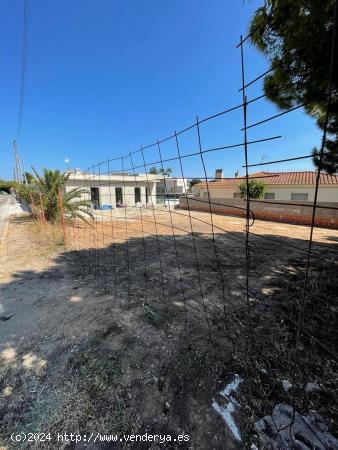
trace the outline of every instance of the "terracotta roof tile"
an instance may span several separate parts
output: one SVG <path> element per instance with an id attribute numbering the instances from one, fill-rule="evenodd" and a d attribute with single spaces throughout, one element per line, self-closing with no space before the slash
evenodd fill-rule
<path id="1" fill-rule="evenodd" d="M 313 171 L 306 171 L 302 172 L 257 172 L 249 174 L 249 178 L 262 180 L 269 185 L 315 185 L 316 183 L 317 172 Z M 209 181 L 209 187 L 231 187 L 239 184 L 245 179 L 245 175 L 237 178 L 225 178 L 218 180 Z M 321 172 L 320 177 L 320 184 L 331 185 L 338 185 L 338 175 L 329 175 Z M 195 185 L 195 187 L 203 187 L 207 185 L 206 181 Z"/>

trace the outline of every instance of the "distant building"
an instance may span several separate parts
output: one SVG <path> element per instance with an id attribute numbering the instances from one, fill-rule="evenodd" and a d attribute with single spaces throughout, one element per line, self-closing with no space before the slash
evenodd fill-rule
<path id="1" fill-rule="evenodd" d="M 180 195 L 185 194 L 188 188 L 188 183 L 187 179 L 183 178 L 171 177 L 166 177 L 164 178 L 158 178 L 157 191 L 158 194 L 162 194 L 166 193 L 171 194 L 178 194 Z"/>
<path id="2" fill-rule="evenodd" d="M 124 173 L 98 174 L 91 175 L 78 169 L 67 172 L 71 174 L 65 186 L 66 192 L 74 188 L 79 187 L 87 188 L 88 193 L 83 195 L 83 197 L 90 200 L 94 208 L 100 208 L 104 206 L 118 207 L 122 205 L 129 206 L 135 206 L 140 204 L 145 205 L 156 205 L 156 186 L 158 182 L 158 176 L 154 175 L 141 173 L 137 174 Z"/>
<path id="3" fill-rule="evenodd" d="M 317 172 L 313 171 L 298 171 L 296 172 L 257 172 L 249 175 L 249 179 L 261 180 L 266 183 L 266 188 L 264 196 L 264 200 L 296 201 L 300 202 L 313 201 L 314 199 Z M 196 184 L 192 190 L 195 195 L 204 199 L 208 199 L 208 188 L 211 199 L 219 199 L 240 198 L 239 191 L 239 185 L 245 180 L 245 176 L 236 176 L 233 178 L 224 178 L 222 173 L 217 169 L 215 180 Z M 338 202 L 338 175 L 329 175 L 321 172 L 317 202 Z"/>

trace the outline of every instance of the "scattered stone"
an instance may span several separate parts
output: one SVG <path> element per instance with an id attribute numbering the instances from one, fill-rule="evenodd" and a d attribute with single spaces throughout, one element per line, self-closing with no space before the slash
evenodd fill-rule
<path id="1" fill-rule="evenodd" d="M 305 388 L 305 392 L 308 393 L 317 392 L 321 390 L 321 388 L 318 383 L 314 382 L 310 382 L 306 384 Z M 292 388 L 292 384 L 289 380 L 285 379 L 280 381 L 282 382 L 281 383 L 283 388 L 285 392 L 287 392 Z M 298 388 L 302 388 L 302 384 L 299 383 L 295 385 L 297 389 Z"/>
<path id="2" fill-rule="evenodd" d="M 314 447 L 317 450 L 338 449 L 338 441 L 328 430 L 327 422 L 317 413 L 313 411 L 306 415 L 302 415 L 295 411 L 293 407 L 285 403 L 275 405 L 272 415 L 266 416 L 255 423 L 255 429 L 258 435 L 263 448 L 268 448 L 271 450 L 290 449 L 301 450 L 312 450 Z"/>
<path id="3" fill-rule="evenodd" d="M 305 390 L 307 393 L 316 392 L 317 392 L 321 390 L 321 388 L 318 383 L 314 382 L 310 382 L 305 386 Z"/>
<path id="4" fill-rule="evenodd" d="M 292 387 L 292 383 L 288 380 L 282 380 L 282 384 L 283 388 L 285 391 L 286 392 L 288 392 Z"/>

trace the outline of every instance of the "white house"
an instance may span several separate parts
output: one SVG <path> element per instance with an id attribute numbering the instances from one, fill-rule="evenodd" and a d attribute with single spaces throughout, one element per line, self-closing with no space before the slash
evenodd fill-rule
<path id="1" fill-rule="evenodd" d="M 122 205 L 129 206 L 136 206 L 137 204 L 148 205 L 156 205 L 156 187 L 158 176 L 149 174 L 137 173 L 139 174 L 121 173 L 115 173 L 99 175 L 100 174 L 92 174 L 76 169 L 77 170 L 67 172 L 70 174 L 65 186 L 66 191 L 79 187 L 87 188 L 87 194 L 84 194 L 83 197 L 91 200 L 94 208 L 99 208 L 105 206 L 113 207 L 114 208 Z"/>

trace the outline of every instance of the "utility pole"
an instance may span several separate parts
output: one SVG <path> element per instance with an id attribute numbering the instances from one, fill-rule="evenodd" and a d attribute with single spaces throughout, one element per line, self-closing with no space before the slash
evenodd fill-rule
<path id="1" fill-rule="evenodd" d="M 17 149 L 16 140 L 14 140 L 13 143 L 14 158 L 15 168 L 14 172 L 15 176 L 15 180 L 18 184 L 19 180 L 18 166 Z"/>
<path id="2" fill-rule="evenodd" d="M 22 179 L 23 183 L 27 184 L 27 179 L 25 170 L 23 160 L 21 156 L 20 157 L 20 162 L 22 173 Z"/>
<path id="3" fill-rule="evenodd" d="M 15 181 L 19 183 L 22 182 L 22 178 L 20 166 L 20 160 L 18 154 L 17 147 L 17 143 L 15 139 L 14 138 L 13 145 L 14 154 L 15 164 L 15 170 L 16 176 Z"/>

